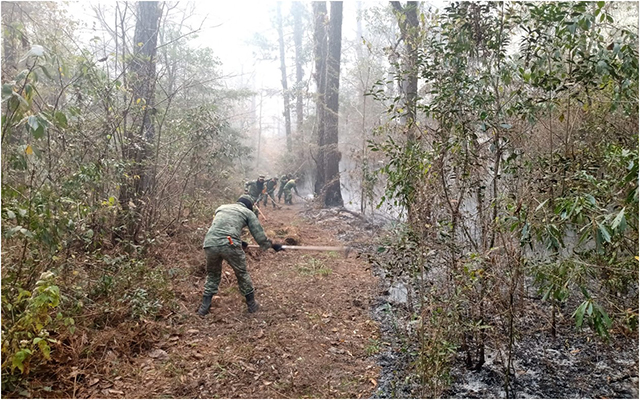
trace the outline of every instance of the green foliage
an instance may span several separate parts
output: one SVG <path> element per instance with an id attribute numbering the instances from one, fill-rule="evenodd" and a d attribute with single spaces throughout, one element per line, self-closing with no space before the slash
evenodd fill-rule
<path id="1" fill-rule="evenodd" d="M 393 202 L 394 206 L 401 207 L 402 210 L 406 210 L 415 200 L 415 193 L 416 189 L 414 181 L 406 177 L 413 177 L 417 180 L 428 175 L 431 167 L 431 155 L 423 151 L 416 142 L 398 143 L 391 135 L 387 135 L 383 142 L 377 143 L 373 141 L 369 141 L 369 150 L 376 152 L 383 152 L 389 161 L 380 169 L 375 173 L 384 175 L 387 179 L 387 187 L 384 195 L 380 200 L 378 207 L 388 200 Z"/>
<path id="2" fill-rule="evenodd" d="M 223 89 L 220 83 L 219 61 L 210 49 L 196 50 L 189 47 L 181 27 L 169 21 L 163 28 L 164 40 L 156 71 L 173 71 L 155 77 L 156 101 L 152 110 L 145 101 L 133 98 L 132 76 L 122 73 L 122 66 L 131 60 L 130 48 L 117 49 L 96 61 L 94 46 L 103 46 L 97 35 L 87 49 L 69 45 L 75 24 L 64 17 L 53 3 L 26 3 L 11 14 L 14 20 L 3 19 L 3 59 L 2 112 L 2 230 L 3 384 L 4 395 L 51 356 L 53 335 L 57 338 L 129 320 L 155 319 L 173 306 L 170 279 L 161 265 L 152 269 L 148 251 L 165 232 L 208 209 L 212 195 L 217 196 L 237 178 L 233 165 L 250 152 L 241 142 L 244 133 L 231 127 L 228 116 L 239 101 L 247 98 L 251 93 Z M 155 136 L 139 147 L 132 136 L 143 111 L 155 127 Z M 129 186 L 142 185 L 141 176 L 150 176 L 143 194 L 122 205 L 122 195 Z M 37 280 L 44 271 L 53 271 L 58 277 L 54 285 L 51 279 Z M 128 228 L 131 220 L 137 220 L 135 236 Z M 50 315 L 55 308 L 60 317 Z"/>
<path id="3" fill-rule="evenodd" d="M 601 305 L 595 302 L 590 297 L 588 299 L 581 303 L 572 316 L 576 321 L 576 327 L 581 328 L 585 319 L 589 321 L 597 334 L 602 337 L 609 337 L 608 331 L 611 327 L 612 323 L 608 315 Z"/>
<path id="4" fill-rule="evenodd" d="M 429 307 L 429 320 L 422 328 L 421 347 L 419 356 L 416 362 L 415 368 L 419 373 L 423 390 L 423 397 L 437 398 L 442 396 L 443 391 L 448 388 L 452 381 L 450 367 L 459 348 L 458 341 L 457 323 L 455 314 L 447 303 L 439 303 L 433 302 L 434 307 Z M 420 321 L 423 325 L 425 322 Z"/>
<path id="5" fill-rule="evenodd" d="M 32 293 L 18 287 L 18 295 L 14 297 L 7 295 L 7 289 L 3 282 L 2 309 L 3 317 L 2 330 L 3 384 L 14 385 L 21 377 L 13 374 L 16 369 L 24 376 L 28 375 L 30 371 L 51 359 L 51 345 L 58 342 L 54 339 L 49 337 L 51 332 L 56 330 L 62 322 L 62 314 L 58 313 L 54 319 L 52 314 L 60 303 L 61 296 L 59 287 L 55 283 L 55 275 L 50 272 L 45 272 L 40 277 Z M 72 324 L 73 320 L 68 320 L 66 324 Z"/>
<path id="6" fill-rule="evenodd" d="M 155 316 L 160 309 L 162 305 L 159 300 L 151 300 L 147 290 L 142 288 L 136 288 L 131 293 L 127 293 L 123 298 L 122 301 L 129 304 L 131 317 L 137 319 L 149 316 Z"/>
<path id="7" fill-rule="evenodd" d="M 486 340 L 511 355 L 515 336 L 517 287 L 527 278 L 532 278 L 543 298 L 552 304 L 554 324 L 557 306 L 576 307 L 572 315 L 578 328 L 588 323 L 596 334 L 607 339 L 610 329 L 619 323 L 631 328 L 637 319 L 638 191 L 638 41 L 637 28 L 625 26 L 615 18 L 624 7 L 601 2 L 489 3 L 456 2 L 442 11 L 420 17 L 424 31 L 418 49 L 417 76 L 423 81 L 416 125 L 404 124 L 404 99 L 389 88 L 389 82 L 381 80 L 370 94 L 387 107 L 388 122 L 382 124 L 369 148 L 382 154 L 387 161 L 378 171 L 387 180 L 386 200 L 404 209 L 411 234 L 398 232 L 415 244 L 392 255 L 402 263 L 387 262 L 384 267 L 395 275 L 417 271 L 411 254 L 422 248 L 438 248 L 442 258 L 434 267 L 450 278 L 439 282 L 443 289 L 426 298 L 423 309 L 447 300 L 457 304 L 456 312 L 462 317 L 449 321 L 459 329 L 460 337 L 443 335 L 425 345 L 423 375 L 430 376 L 427 364 L 435 366 L 440 340 L 462 346 L 470 368 L 483 365 Z M 415 71 L 390 56 L 396 83 Z M 510 355 L 505 365 L 505 377 L 511 374 Z M 500 315 L 501 322 L 492 321 L 489 315 Z M 420 288 L 424 283 L 416 278 L 414 285 Z"/>

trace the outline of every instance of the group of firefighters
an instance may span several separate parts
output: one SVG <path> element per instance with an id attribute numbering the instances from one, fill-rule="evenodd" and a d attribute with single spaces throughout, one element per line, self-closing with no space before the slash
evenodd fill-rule
<path id="1" fill-rule="evenodd" d="M 254 198 L 256 204 L 260 204 L 261 200 L 266 207 L 270 199 L 274 208 L 276 208 L 275 193 L 276 188 L 278 188 L 278 201 L 280 203 L 283 193 L 285 204 L 292 204 L 292 191 L 294 191 L 296 195 L 299 195 L 296 186 L 296 182 L 292 174 L 286 174 L 279 178 L 275 177 L 265 180 L 265 175 L 260 175 L 256 181 L 248 181 L 245 185 L 245 192 Z"/>
<path id="2" fill-rule="evenodd" d="M 245 184 L 245 193 L 233 204 L 222 205 L 215 210 L 213 222 L 205 236 L 203 246 L 206 258 L 206 265 L 207 277 L 204 287 L 202 302 L 197 311 L 197 315 L 204 316 L 209 313 L 213 296 L 217 294 L 221 278 L 222 264 L 223 259 L 230 265 L 235 274 L 240 292 L 245 297 L 248 312 L 253 313 L 259 310 L 259 305 L 255 299 L 254 287 L 247 269 L 244 249 L 249 245 L 241 239 L 242 230 L 246 226 L 262 250 L 265 251 L 271 248 L 276 252 L 284 250 L 281 244 L 273 243 L 266 235 L 257 217 L 257 205 L 262 201 L 267 205 L 270 199 L 275 209 L 275 189 L 279 187 L 277 198 L 279 203 L 284 193 L 285 204 L 292 204 L 292 191 L 299 196 L 293 175 L 285 174 L 279 179 L 275 177 L 265 181 L 265 177 L 261 174 L 256 181 L 250 181 Z"/>

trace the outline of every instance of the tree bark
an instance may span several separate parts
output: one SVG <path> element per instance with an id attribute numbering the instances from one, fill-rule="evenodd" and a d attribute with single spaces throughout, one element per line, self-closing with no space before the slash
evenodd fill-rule
<path id="1" fill-rule="evenodd" d="M 318 148 L 318 152 L 315 159 L 316 163 L 316 180 L 314 190 L 316 195 L 320 195 L 325 184 L 325 157 L 324 153 L 325 137 L 325 101 L 326 79 L 327 39 L 326 35 L 325 22 L 327 14 L 326 3 L 323 1 L 312 2 L 313 7 L 314 25 L 314 46 L 315 72 L 314 76 L 317 88 L 316 103 L 316 124 L 315 129 Z"/>
<path id="2" fill-rule="evenodd" d="M 407 130 L 408 140 L 413 140 L 415 136 L 413 131 L 416 115 L 417 91 L 417 67 L 419 28 L 419 24 L 417 12 L 418 6 L 418 2 L 414 1 L 408 1 L 404 7 L 397 1 L 390 2 L 396 12 L 397 17 L 402 39 L 405 47 L 405 52 L 401 55 L 402 67 L 402 74 L 403 78 L 400 84 L 401 93 L 406 111 L 404 121 L 407 126 Z"/>
<path id="3" fill-rule="evenodd" d="M 296 69 L 296 82 L 295 86 L 296 106 L 296 136 L 301 142 L 303 138 L 303 78 L 302 40 L 303 34 L 302 19 L 303 7 L 302 3 L 298 1 L 293 1 L 291 11 L 293 16 L 294 30 L 295 59 Z"/>
<path id="4" fill-rule="evenodd" d="M 141 213 L 140 197 L 153 185 L 153 177 L 146 165 L 146 161 L 155 136 L 155 130 L 152 115 L 154 111 L 154 97 L 156 77 L 156 62 L 158 31 L 161 12 L 157 2 L 137 2 L 137 19 L 133 42 L 134 48 L 134 53 L 128 65 L 129 72 L 128 80 L 132 89 L 131 113 L 133 117 L 131 126 L 127 131 L 127 141 L 124 147 L 125 160 L 131 164 L 128 170 L 128 181 L 121 186 L 120 201 L 124 211 L 134 211 L 136 218 L 131 222 L 134 230 L 139 230 L 138 224 Z M 136 210 L 129 210 L 132 203 Z"/>
<path id="5" fill-rule="evenodd" d="M 290 104 L 289 92 L 288 88 L 285 55 L 285 50 L 282 19 L 281 6 L 281 2 L 277 2 L 277 21 L 279 42 L 280 58 L 281 80 L 283 89 L 284 109 L 285 126 L 287 149 L 288 153 L 292 151 L 291 129 Z"/>
<path id="6" fill-rule="evenodd" d="M 326 84 L 326 102 L 327 108 L 325 116 L 326 121 L 325 132 L 325 172 L 324 205 L 329 207 L 336 206 L 343 206 L 340 185 L 339 164 L 341 157 L 338 145 L 339 131 L 339 90 L 341 46 L 342 13 L 343 5 L 342 1 L 331 1 L 331 6 L 329 26 L 329 35 Z"/>

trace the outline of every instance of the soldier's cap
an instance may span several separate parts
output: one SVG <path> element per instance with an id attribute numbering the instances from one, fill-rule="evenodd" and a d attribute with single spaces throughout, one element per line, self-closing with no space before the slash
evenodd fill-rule
<path id="1" fill-rule="evenodd" d="M 266 177 L 263 175 L 259 175 L 259 179 L 263 179 Z"/>
<path id="2" fill-rule="evenodd" d="M 237 201 L 237 202 L 241 203 L 246 206 L 249 210 L 253 210 L 253 205 L 255 201 L 252 196 L 251 196 L 247 194 L 243 194 Z"/>

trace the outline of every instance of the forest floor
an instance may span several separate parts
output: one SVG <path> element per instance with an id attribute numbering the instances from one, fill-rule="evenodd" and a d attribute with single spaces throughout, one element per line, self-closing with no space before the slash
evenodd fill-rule
<path id="1" fill-rule="evenodd" d="M 371 319 L 370 308 L 378 284 L 367 262 L 355 253 L 304 251 L 262 252 L 257 249 L 248 249 L 248 268 L 256 289 L 256 298 L 261 307 L 256 314 L 248 314 L 231 268 L 224 263 L 222 281 L 209 315 L 200 318 L 195 312 L 201 300 L 205 277 L 205 261 L 201 244 L 209 222 L 204 220 L 201 227 L 189 232 L 185 230 L 156 250 L 155 258 L 167 266 L 180 267 L 189 272 L 173 280 L 173 289 L 181 310 L 158 321 L 141 321 L 138 327 L 115 327 L 107 329 L 95 340 L 109 345 L 100 349 L 104 363 L 92 370 L 72 371 L 73 397 L 110 398 L 368 398 L 376 388 L 379 371 L 370 347 L 377 340 L 378 324 Z M 298 204 L 264 207 L 260 220 L 268 236 L 278 242 L 296 242 L 300 245 L 340 246 L 344 244 L 336 237 L 349 227 L 335 222 L 325 226 L 316 225 L 301 214 L 306 205 L 298 198 Z M 244 240 L 254 243 L 250 236 Z"/>
<path id="2" fill-rule="evenodd" d="M 86 334 L 75 335 L 65 343 L 65 361 L 60 359 L 30 387 L 50 388 L 10 397 L 123 398 L 417 398 L 423 392 L 414 370 L 415 344 L 407 341 L 413 315 L 407 310 L 407 299 L 397 296 L 388 276 L 368 263 L 366 253 L 376 248 L 380 229 L 360 216 L 343 209 L 318 209 L 299 200 L 294 206 L 263 207 L 262 224 L 268 236 L 279 243 L 327 246 L 354 245 L 360 250 L 347 253 L 289 250 L 280 253 L 248 249 L 248 266 L 261 308 L 256 314 L 248 314 L 231 268 L 224 263 L 222 282 L 209 315 L 200 318 L 197 314 L 206 277 L 204 254 L 200 245 L 211 220 L 180 228 L 170 236 L 162 237 L 150 256 L 152 267 L 169 274 L 175 304 L 158 319 L 110 324 Z M 638 398 L 638 333 L 616 333 L 610 343 L 602 343 L 587 331 L 575 331 L 571 318 L 561 318 L 563 335 L 556 339 L 550 336 L 543 302 L 533 301 L 520 320 L 522 336 L 515 344 L 516 375 L 510 398 Z M 487 348 L 487 361 L 479 372 L 465 369 L 461 351 L 451 369 L 452 384 L 441 396 L 449 398 L 505 398 L 503 370 L 498 351 Z"/>

